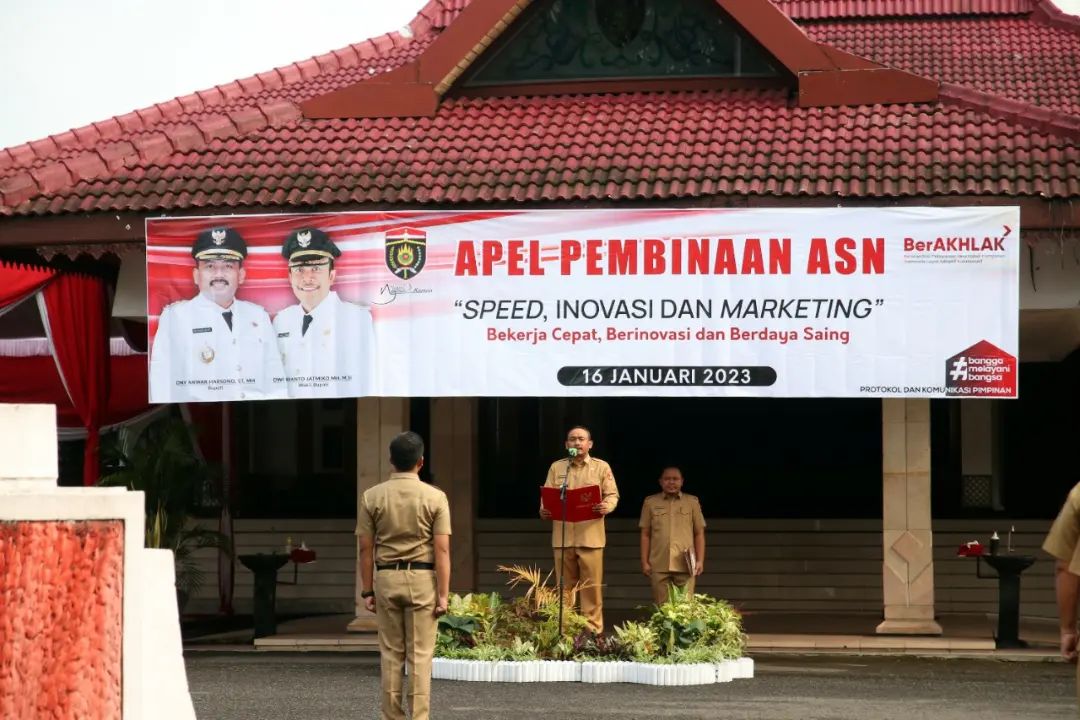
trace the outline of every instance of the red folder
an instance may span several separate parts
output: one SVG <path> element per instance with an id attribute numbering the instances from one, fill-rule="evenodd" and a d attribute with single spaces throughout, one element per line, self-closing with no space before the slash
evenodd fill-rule
<path id="1" fill-rule="evenodd" d="M 600 485 L 589 485 L 574 489 L 568 489 L 566 499 L 567 521 L 572 522 L 579 522 L 602 517 L 593 510 L 593 506 L 601 503 Z M 543 507 L 551 513 L 553 520 L 562 520 L 562 504 L 559 487 L 541 487 L 541 498 Z"/>

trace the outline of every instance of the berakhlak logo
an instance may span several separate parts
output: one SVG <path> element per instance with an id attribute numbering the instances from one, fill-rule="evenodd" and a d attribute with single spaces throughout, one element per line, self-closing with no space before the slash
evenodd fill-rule
<path id="1" fill-rule="evenodd" d="M 413 228 L 404 227 L 386 231 L 385 236 L 385 259 L 387 267 L 398 277 L 407 280 L 418 274 L 424 267 L 426 259 L 426 247 L 427 235 L 425 231 Z"/>
<path id="2" fill-rule="evenodd" d="M 1017 362 L 1014 356 L 984 340 L 945 360 L 945 378 L 946 394 L 965 397 L 1015 397 L 1017 386 Z"/>

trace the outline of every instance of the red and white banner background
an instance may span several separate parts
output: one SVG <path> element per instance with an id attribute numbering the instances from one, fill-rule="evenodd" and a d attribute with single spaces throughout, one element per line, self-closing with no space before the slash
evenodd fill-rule
<path id="1" fill-rule="evenodd" d="M 1018 334 L 1019 209 L 1014 207 L 902 208 L 415 211 L 155 219 L 147 221 L 148 303 L 152 355 L 158 316 L 166 305 L 194 297 L 191 246 L 200 231 L 224 225 L 234 227 L 247 242 L 246 277 L 236 297 L 262 306 L 271 318 L 295 302 L 281 245 L 291 231 L 309 226 L 325 231 L 342 251 L 333 285 L 341 299 L 370 309 L 375 339 L 349 371 L 373 365 L 372 396 L 525 396 L 606 395 L 846 397 L 1016 397 Z M 163 402 L 190 400 L 180 393 L 150 399 Z M 410 252 L 395 254 L 403 236 L 412 242 Z M 330 381 L 324 396 L 339 396 Z"/>

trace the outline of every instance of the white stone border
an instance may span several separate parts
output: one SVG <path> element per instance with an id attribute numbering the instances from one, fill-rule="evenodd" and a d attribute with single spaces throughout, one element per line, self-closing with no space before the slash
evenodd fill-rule
<path id="1" fill-rule="evenodd" d="M 679 686 L 700 685 L 729 682 L 736 679 L 754 678 L 754 660 L 747 657 L 710 664 L 663 664 L 617 661 L 613 662 L 542 661 L 487 661 L 451 659 L 434 657 L 432 668 L 432 679 L 480 682 L 511 682 L 516 683 L 539 682 L 628 683 L 663 686 Z"/>

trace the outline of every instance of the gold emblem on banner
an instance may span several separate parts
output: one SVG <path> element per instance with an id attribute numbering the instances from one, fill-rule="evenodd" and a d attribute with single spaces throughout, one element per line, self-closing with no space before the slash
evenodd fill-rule
<path id="1" fill-rule="evenodd" d="M 208 364 L 212 362 L 215 358 L 215 352 L 213 348 L 209 346 L 204 346 L 200 352 L 200 359 L 203 363 Z"/>
<path id="2" fill-rule="evenodd" d="M 402 279 L 410 279 L 419 273 L 425 265 L 427 236 L 426 230 L 404 227 L 385 232 L 385 259 L 387 267 L 398 277 Z"/>

